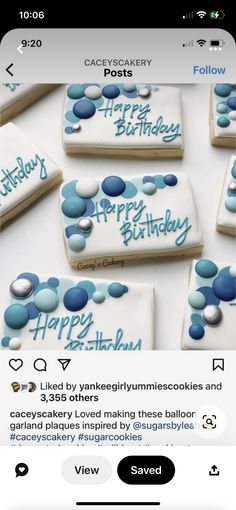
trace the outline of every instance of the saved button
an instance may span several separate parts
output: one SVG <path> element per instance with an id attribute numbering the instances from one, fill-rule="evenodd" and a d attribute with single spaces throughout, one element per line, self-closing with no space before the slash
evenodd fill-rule
<path id="1" fill-rule="evenodd" d="M 172 461 L 168 457 L 162 456 L 129 456 L 122 459 L 119 464 L 117 470 L 119 478 L 126 484 L 143 485 L 161 485 L 170 482 L 175 473 L 175 467 Z"/>

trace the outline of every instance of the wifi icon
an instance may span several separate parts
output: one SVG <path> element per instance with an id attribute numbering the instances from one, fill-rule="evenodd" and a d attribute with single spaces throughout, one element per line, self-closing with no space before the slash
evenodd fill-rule
<path id="1" fill-rule="evenodd" d="M 204 11 L 198 11 L 197 14 L 200 18 L 204 18 L 205 17 L 207 13 Z"/>
<path id="2" fill-rule="evenodd" d="M 196 41 L 198 45 L 202 47 L 203 46 L 206 44 L 206 40 L 202 39 L 200 39 Z"/>

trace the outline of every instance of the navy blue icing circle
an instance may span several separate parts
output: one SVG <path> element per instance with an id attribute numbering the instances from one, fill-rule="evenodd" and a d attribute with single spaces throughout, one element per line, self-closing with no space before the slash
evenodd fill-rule
<path id="1" fill-rule="evenodd" d="M 95 106 L 90 100 L 84 99 L 85 100 L 80 100 L 75 103 L 73 107 L 73 112 L 78 118 L 82 119 L 86 119 L 90 118 L 94 115 L 96 111 L 96 107 Z"/>
<path id="2" fill-rule="evenodd" d="M 102 92 L 103 96 L 109 99 L 114 99 L 120 95 L 120 89 L 115 85 L 105 85 L 107 86 L 103 87 Z"/>
<path id="3" fill-rule="evenodd" d="M 125 181 L 118 176 L 107 176 L 103 181 L 101 186 L 104 193 L 109 196 L 113 196 L 113 197 L 121 195 L 124 191 L 126 187 Z"/>

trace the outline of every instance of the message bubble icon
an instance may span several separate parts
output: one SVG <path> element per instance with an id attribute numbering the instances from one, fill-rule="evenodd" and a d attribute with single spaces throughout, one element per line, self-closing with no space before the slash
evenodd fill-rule
<path id="1" fill-rule="evenodd" d="M 39 358 L 35 360 L 33 364 L 35 370 L 40 372 L 45 371 L 47 371 L 47 365 L 46 360 L 42 358 Z"/>
<path id="2" fill-rule="evenodd" d="M 65 460 L 62 466 L 62 475 L 64 479 L 68 482 L 72 484 L 91 484 L 93 485 L 105 483 L 110 477 L 112 473 L 112 469 L 111 465 L 107 459 L 103 457 L 99 456 L 72 456 Z"/>
<path id="3" fill-rule="evenodd" d="M 29 471 L 29 469 L 27 465 L 28 464 L 22 463 L 18 463 L 15 467 L 16 478 L 17 477 L 23 477 L 27 475 Z"/>

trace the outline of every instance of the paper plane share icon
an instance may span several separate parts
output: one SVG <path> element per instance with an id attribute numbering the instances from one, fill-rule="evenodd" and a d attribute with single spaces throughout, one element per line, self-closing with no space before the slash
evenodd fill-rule
<path id="1" fill-rule="evenodd" d="M 68 366 L 71 361 L 71 359 L 58 359 L 58 361 L 61 365 L 64 372 L 66 370 Z"/>

